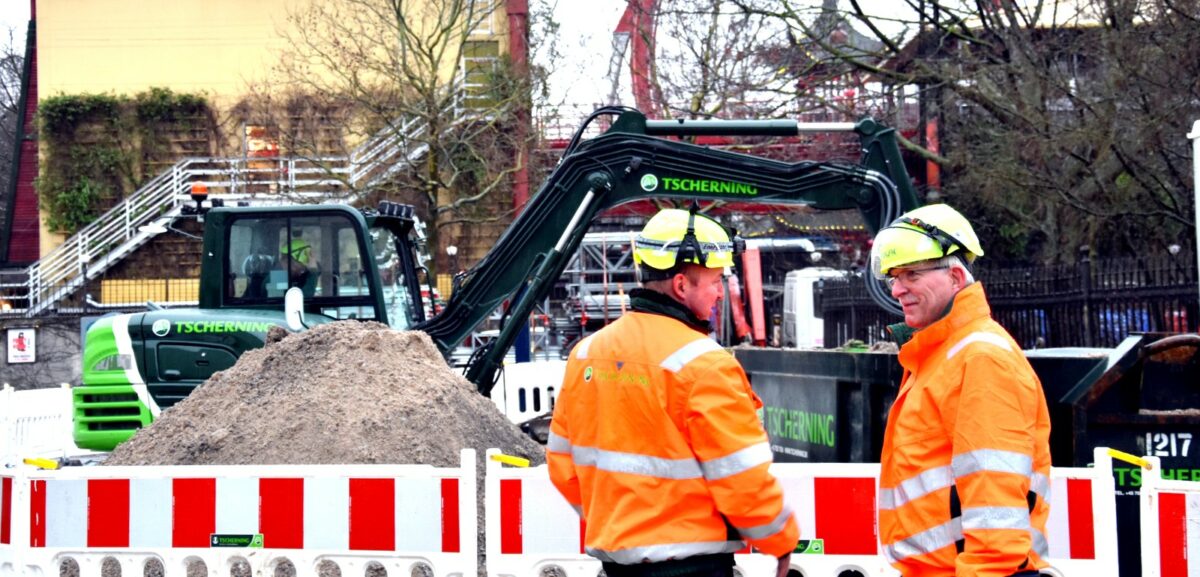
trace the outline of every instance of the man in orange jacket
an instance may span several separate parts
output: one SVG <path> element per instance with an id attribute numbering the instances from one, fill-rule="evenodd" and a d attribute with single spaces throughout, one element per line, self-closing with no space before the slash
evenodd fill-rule
<path id="1" fill-rule="evenodd" d="M 888 328 L 901 345 L 899 360 L 904 369 L 901 387 L 889 415 L 882 451 L 879 502 L 879 527 L 885 556 L 905 576 L 986 576 L 1035 575 L 1047 565 L 1045 527 L 1049 511 L 1049 414 L 1041 385 L 1017 343 L 992 317 L 982 286 L 975 282 L 968 266 L 983 253 L 972 227 L 962 215 L 946 205 L 931 205 L 906 213 L 877 235 L 872 247 L 872 271 L 890 284 L 892 294 L 903 308 L 905 322 Z"/>
<path id="2" fill-rule="evenodd" d="M 664 209 L 650 220 L 633 245 L 643 287 L 630 292 L 632 312 L 580 342 L 570 354 L 562 389 L 556 401 L 547 450 L 551 481 L 586 520 L 585 551 L 602 561 L 607 577 L 732 577 L 733 553 L 748 544 L 777 558 L 778 576 L 785 577 L 800 533 L 777 480 L 768 471 L 773 456 L 756 412 L 762 406 L 736 359 L 707 336 L 709 313 L 722 295 L 722 269 L 733 265 L 733 242 L 724 227 L 693 210 Z"/>

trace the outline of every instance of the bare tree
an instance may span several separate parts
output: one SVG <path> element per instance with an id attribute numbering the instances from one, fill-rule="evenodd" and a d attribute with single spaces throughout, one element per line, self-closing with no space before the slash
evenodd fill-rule
<path id="1" fill-rule="evenodd" d="M 504 4 L 496 0 L 447 0 L 435 2 L 412 2 L 401 0 L 339 0 L 315 3 L 289 16 L 288 47 L 277 69 L 278 80 L 269 87 L 258 87 L 259 111 L 275 110 L 272 122 L 290 152 L 319 156 L 329 153 L 330 142 L 382 144 L 385 165 L 356 182 L 347 181 L 355 198 L 366 203 L 381 195 L 412 202 L 434 226 L 429 229 L 432 247 L 440 230 L 458 237 L 472 235 L 479 227 L 463 227 L 463 223 L 504 223 L 512 212 L 511 177 L 526 160 L 523 153 L 528 131 L 516 129 L 527 117 L 530 87 L 528 74 L 514 69 L 502 52 L 497 33 L 504 32 L 503 18 L 495 13 Z M 280 118 L 279 111 L 291 111 L 290 117 Z"/>
<path id="2" fill-rule="evenodd" d="M 2 32 L 5 36 L 0 47 L 0 200 L 4 200 L 2 195 L 7 193 L 11 174 L 11 165 L 15 157 L 16 131 L 18 122 L 21 82 L 24 58 L 23 51 L 18 49 L 17 31 L 9 29 Z M 6 222 L 5 215 L 8 208 L 4 202 L 0 202 L 0 224 Z"/>
<path id="3" fill-rule="evenodd" d="M 787 1 L 734 0 L 745 13 L 768 18 L 788 28 L 792 51 L 818 56 L 823 68 L 840 75 L 848 69 L 869 78 L 855 105 L 917 130 L 910 149 L 942 170 L 945 187 L 932 193 L 962 207 L 977 221 L 989 249 L 1003 258 L 1047 262 L 1072 259 L 1081 245 L 1106 255 L 1136 255 L 1164 251 L 1167 245 L 1195 239 L 1187 134 L 1191 122 L 1200 116 L 1200 12 L 1195 1 L 1151 0 L 1079 0 L 1072 2 L 953 2 L 926 0 L 891 3 L 888 14 L 868 14 L 857 0 L 847 0 L 839 13 L 844 21 L 879 43 L 878 50 L 864 51 L 814 27 L 817 16 Z M 936 125 L 940 143 L 925 138 L 928 125 Z"/>
<path id="4" fill-rule="evenodd" d="M 737 10 L 737 6 L 726 0 L 673 0 L 662 3 L 659 31 L 666 33 L 658 43 L 660 47 L 656 69 L 662 97 L 661 108 L 672 115 L 682 114 L 694 117 L 769 117 L 774 115 L 783 102 L 773 96 L 789 83 L 769 58 L 763 58 L 763 47 L 778 43 L 780 28 L 762 16 Z"/>

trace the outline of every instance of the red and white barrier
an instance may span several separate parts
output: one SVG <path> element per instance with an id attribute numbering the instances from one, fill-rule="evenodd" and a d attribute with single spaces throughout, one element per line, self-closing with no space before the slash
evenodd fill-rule
<path id="1" fill-rule="evenodd" d="M 1051 571 L 1063 576 L 1090 575 L 1118 575 L 1118 546 L 1116 516 L 1115 483 L 1112 472 L 1112 460 L 1106 448 L 1095 448 L 1094 452 L 1093 467 L 1066 468 L 1056 467 L 1051 469 L 1049 494 L 1051 507 L 1046 529 Z"/>
<path id="2" fill-rule="evenodd" d="M 8 475 L 0 476 L 0 549 L 6 549 L 11 547 L 13 543 L 12 538 L 12 513 L 14 497 L 14 477 Z M 0 566 L 0 575 L 4 569 Z"/>
<path id="3" fill-rule="evenodd" d="M 594 577 L 601 569 L 600 563 L 583 552 L 583 527 L 580 518 L 551 483 L 545 466 L 533 468 L 507 468 L 490 458 L 497 450 L 488 450 L 485 481 L 485 541 L 488 576 L 539 576 L 543 567 L 558 566 L 570 577 Z"/>
<path id="4" fill-rule="evenodd" d="M 1146 457 L 1153 467 L 1142 471 L 1142 483 L 1140 491 L 1140 512 L 1142 573 L 1144 577 L 1177 577 L 1200 576 L 1200 482 L 1190 481 L 1164 480 L 1161 475 L 1161 463 L 1157 457 Z"/>
<path id="5" fill-rule="evenodd" d="M 445 469 L 419 465 L 144 467 L 90 467 L 28 472 L 14 476 L 15 497 L 4 504 L 12 503 L 12 550 L 0 549 L 0 572 L 54 574 L 63 559 L 71 557 L 80 565 L 81 577 L 100 575 L 100 562 L 110 556 L 140 574 L 142 564 L 156 556 L 170 575 L 194 558 L 217 570 L 239 559 L 247 561 L 253 571 L 273 571 L 277 564 L 288 559 L 301 574 L 316 574 L 320 561 L 335 561 L 345 575 L 362 574 L 368 563 L 379 563 L 391 574 L 407 576 L 418 563 L 426 563 L 436 576 L 471 575 L 477 571 L 477 517 L 474 451 L 465 450 L 459 468 Z M 228 546 L 240 539 L 257 541 L 251 547 Z"/>
<path id="6" fill-rule="evenodd" d="M 771 469 L 783 485 L 786 499 L 796 515 L 803 539 L 810 540 L 809 553 L 792 555 L 792 566 L 806 577 L 835 576 L 845 571 L 857 571 L 864 575 L 897 576 L 880 553 L 877 528 L 878 464 L 790 463 L 773 465 Z M 485 536 L 488 574 L 493 577 L 538 575 L 544 567 L 559 566 L 571 576 L 595 576 L 601 565 L 583 553 L 583 522 L 550 483 L 546 467 L 526 469 L 505 468 L 489 458 L 486 482 Z M 1117 576 L 1117 544 L 1114 484 L 1110 458 L 1104 449 L 1096 449 L 1094 468 L 1054 468 L 1051 472 L 1051 516 L 1046 529 L 1052 572 L 1062 575 Z M 764 575 L 774 570 L 774 560 L 765 555 L 739 554 L 735 558 L 744 575 Z"/>
<path id="7" fill-rule="evenodd" d="M 877 494 L 879 464 L 836 464 L 782 463 L 772 465 L 771 471 L 779 480 L 785 492 L 785 500 L 791 508 L 799 525 L 801 538 L 809 541 L 808 553 L 792 554 L 792 567 L 801 571 L 805 577 L 838 576 L 844 571 L 855 571 L 867 576 L 890 576 L 897 575 L 881 554 L 877 528 Z M 776 563 L 769 555 L 737 555 L 737 564 L 753 575 L 771 575 Z"/>

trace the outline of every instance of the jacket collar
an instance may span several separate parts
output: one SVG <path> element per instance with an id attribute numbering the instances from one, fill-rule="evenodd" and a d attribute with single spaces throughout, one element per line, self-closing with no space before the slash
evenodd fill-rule
<path id="1" fill-rule="evenodd" d="M 912 332 L 911 340 L 902 344 L 900 352 L 900 363 L 910 370 L 918 365 L 929 352 L 935 349 L 964 327 L 982 318 L 989 318 L 991 314 L 984 290 L 981 282 L 976 282 L 957 292 L 947 313 L 943 317 L 926 327 Z"/>
<path id="2" fill-rule="evenodd" d="M 706 335 L 712 331 L 710 323 L 705 319 L 701 319 L 692 313 L 687 307 L 670 297 L 658 292 L 642 288 L 638 288 L 630 290 L 630 303 L 633 311 L 661 315 L 675 319 Z"/>

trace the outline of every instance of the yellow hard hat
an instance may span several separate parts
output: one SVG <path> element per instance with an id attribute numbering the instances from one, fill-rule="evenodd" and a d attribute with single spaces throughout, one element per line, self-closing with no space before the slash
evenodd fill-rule
<path id="1" fill-rule="evenodd" d="M 688 210 L 676 209 L 664 209 L 652 217 L 634 241 L 634 261 L 640 265 L 661 271 L 668 271 L 684 263 L 691 263 L 711 268 L 721 268 L 733 266 L 734 245 L 728 231 L 715 220 Z"/>
<path id="2" fill-rule="evenodd" d="M 297 237 L 293 237 L 282 246 L 280 252 L 288 255 L 293 259 L 298 261 L 307 265 L 310 259 L 312 246 L 307 241 L 302 238 Z"/>
<path id="3" fill-rule="evenodd" d="M 936 259 L 953 254 L 958 254 L 968 263 L 973 262 L 975 258 L 984 254 L 976 235 L 967 219 L 954 209 L 944 203 L 919 208 L 904 214 L 879 232 L 874 239 L 871 252 L 871 271 L 877 278 L 886 278 L 891 269 L 923 261 Z"/>

